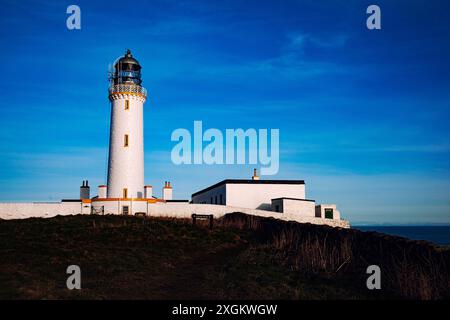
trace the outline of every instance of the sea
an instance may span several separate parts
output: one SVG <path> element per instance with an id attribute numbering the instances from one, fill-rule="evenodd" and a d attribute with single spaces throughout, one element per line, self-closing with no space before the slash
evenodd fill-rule
<path id="1" fill-rule="evenodd" d="M 439 245 L 446 246 L 450 245 L 450 226 L 352 226 L 352 228 L 361 230 L 362 231 L 374 231 L 391 235 L 399 236 L 415 240 L 425 240 L 433 243 Z"/>

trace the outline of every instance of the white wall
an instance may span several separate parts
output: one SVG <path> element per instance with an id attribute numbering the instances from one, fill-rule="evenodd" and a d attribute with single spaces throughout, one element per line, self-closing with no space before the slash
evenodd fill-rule
<path id="1" fill-rule="evenodd" d="M 279 205 L 280 211 L 286 214 L 297 214 L 302 216 L 315 217 L 315 201 L 309 200 L 301 200 L 285 199 L 276 199 L 272 200 L 272 210 L 275 211 L 275 206 Z"/>
<path id="2" fill-rule="evenodd" d="M 90 203 L 72 202 L 32 202 L 30 203 L 0 203 L 0 219 L 20 219 L 34 217 L 53 217 L 59 215 L 86 214 L 90 213 Z"/>
<path id="3" fill-rule="evenodd" d="M 150 216 L 170 217 L 179 218 L 191 218 L 192 213 L 201 214 L 213 214 L 216 219 L 228 213 L 241 212 L 246 214 L 264 217 L 273 217 L 281 220 L 290 221 L 296 221 L 302 223 L 307 223 L 323 225 L 328 225 L 334 227 L 349 228 L 350 226 L 349 221 L 340 220 L 322 219 L 309 216 L 303 216 L 298 214 L 282 213 L 278 213 L 269 211 L 236 207 L 205 204 L 168 203 L 155 203 L 148 206 Z"/>
<path id="4" fill-rule="evenodd" d="M 143 134 L 143 109 L 144 97 L 133 94 L 113 94 L 110 96 L 111 102 L 111 118 L 110 137 L 107 192 L 108 198 L 123 198 L 123 189 L 128 188 L 128 198 L 143 198 L 144 194 L 144 157 Z M 124 148 L 124 138 L 125 134 L 129 134 L 129 146 Z M 129 100 L 129 109 L 125 111 L 125 100 Z"/>
<path id="5" fill-rule="evenodd" d="M 107 201 L 92 201 L 92 207 L 94 208 L 94 212 L 98 214 L 123 214 L 124 206 L 128 206 L 129 215 L 133 215 L 138 212 L 142 212 L 147 214 L 148 210 L 147 208 L 148 204 L 147 201 L 129 201 L 131 200 L 123 201 L 111 201 L 105 200 Z"/>
<path id="6" fill-rule="evenodd" d="M 349 221 L 317 218 L 308 216 L 304 216 L 300 214 L 284 213 L 238 207 L 204 204 L 170 203 L 149 203 L 145 201 L 100 201 L 91 203 L 95 210 L 99 210 L 104 205 L 104 214 L 121 214 L 122 206 L 129 205 L 130 215 L 139 212 L 145 212 L 149 216 L 183 218 L 191 218 L 192 213 L 201 214 L 213 214 L 216 219 L 228 213 L 241 212 L 246 214 L 264 217 L 273 217 L 282 220 L 333 226 L 336 227 L 349 228 Z M 88 203 L 72 202 L 62 202 L 60 203 L 0 203 L 0 219 L 17 219 L 33 217 L 52 217 L 58 215 L 62 215 L 81 214 L 90 214 L 92 206 Z"/>
<path id="7" fill-rule="evenodd" d="M 305 184 L 226 184 L 226 205 L 247 208 L 255 209 L 272 210 L 271 200 L 275 198 L 286 197 L 304 199 L 305 197 Z"/>

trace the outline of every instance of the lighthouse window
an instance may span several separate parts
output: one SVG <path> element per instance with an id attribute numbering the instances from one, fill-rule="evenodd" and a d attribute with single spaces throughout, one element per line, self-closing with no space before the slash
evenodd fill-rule
<path id="1" fill-rule="evenodd" d="M 125 110 L 129 110 L 129 100 L 125 100 Z"/>
<path id="2" fill-rule="evenodd" d="M 125 188 L 123 190 L 123 198 L 128 198 L 128 190 L 129 189 Z"/>
<path id="3" fill-rule="evenodd" d="M 125 134 L 124 139 L 124 147 L 128 147 L 129 145 L 129 135 L 127 134 Z"/>

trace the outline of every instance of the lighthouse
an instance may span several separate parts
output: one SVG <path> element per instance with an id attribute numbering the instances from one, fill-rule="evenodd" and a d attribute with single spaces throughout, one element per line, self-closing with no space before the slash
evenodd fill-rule
<path id="1" fill-rule="evenodd" d="M 122 199 L 139 198 L 144 198 L 144 152 L 143 129 L 143 108 L 147 95 L 146 89 L 142 86 L 141 71 L 141 67 L 139 63 L 132 55 L 131 51 L 128 49 L 124 56 L 116 60 L 114 64 L 114 68 L 110 74 L 109 99 L 111 103 L 111 112 L 110 135 L 108 168 L 107 187 L 107 198 L 118 198 Z"/>
<path id="2" fill-rule="evenodd" d="M 0 219 L 12 219 L 34 217 L 50 217 L 54 215 L 91 214 L 114 214 L 144 216 L 156 216 L 180 218 L 191 218 L 193 214 L 207 214 L 216 218 L 238 211 L 245 214 L 282 219 L 287 219 L 304 223 L 322 224 L 349 229 L 349 221 L 341 220 L 335 204 L 322 204 L 316 205 L 315 200 L 305 199 L 305 184 L 303 180 L 261 180 L 255 167 L 252 179 L 226 179 L 193 194 L 190 200 L 173 199 L 173 184 L 166 180 L 160 197 L 153 195 L 153 186 L 144 184 L 143 108 L 147 97 L 147 91 L 142 85 L 141 66 L 128 49 L 125 54 L 114 62 L 113 67 L 109 74 L 109 98 L 111 105 L 111 117 L 107 185 L 102 184 L 98 186 L 98 195 L 91 198 L 91 189 L 87 180 L 83 180 L 76 199 L 64 199 L 59 202 L 8 203 L 0 204 Z"/>

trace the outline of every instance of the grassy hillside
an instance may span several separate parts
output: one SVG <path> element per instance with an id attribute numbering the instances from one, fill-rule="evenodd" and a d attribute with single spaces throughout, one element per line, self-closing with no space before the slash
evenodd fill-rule
<path id="1" fill-rule="evenodd" d="M 0 221 L 0 299 L 257 299 L 355 299 L 378 298 L 448 298 L 448 251 L 439 250 L 427 244 L 353 230 L 345 230 L 252 217 L 241 214 L 232 214 L 216 221 L 212 231 L 201 225 L 193 226 L 189 220 L 126 217 L 122 216 L 76 216 L 5 221 Z M 376 292 L 367 290 L 365 268 L 369 264 L 380 264 L 383 271 L 383 290 Z M 66 290 L 66 267 L 73 264 L 79 265 L 82 273 L 82 290 Z M 410 285 L 406 291 L 398 286 L 415 278 L 418 284 Z M 394 267 L 405 272 L 394 272 Z M 400 273 L 404 279 L 399 281 Z"/>

